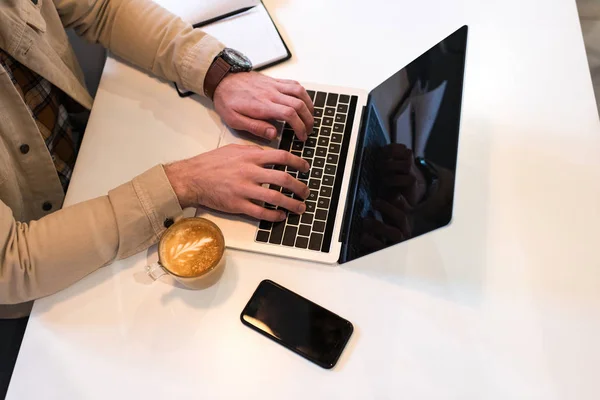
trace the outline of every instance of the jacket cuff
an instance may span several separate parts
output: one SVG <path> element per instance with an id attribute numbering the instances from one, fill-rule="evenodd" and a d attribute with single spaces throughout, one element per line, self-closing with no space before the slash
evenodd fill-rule
<path id="1" fill-rule="evenodd" d="M 199 42 L 192 47 L 183 59 L 182 72 L 182 78 L 183 89 L 192 91 L 200 95 L 204 96 L 204 80 L 209 68 L 216 57 L 226 46 L 210 35 L 205 35 Z"/>
<path id="2" fill-rule="evenodd" d="M 162 166 L 158 165 L 108 193 L 115 213 L 119 234 L 119 248 L 117 254 L 117 259 L 125 258 L 144 250 L 157 242 L 168 226 L 166 222 L 170 219 L 176 221 L 182 217 L 182 209 Z"/>

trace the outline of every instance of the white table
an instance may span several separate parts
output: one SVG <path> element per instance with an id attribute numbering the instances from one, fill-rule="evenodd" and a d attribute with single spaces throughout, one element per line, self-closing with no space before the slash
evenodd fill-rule
<path id="1" fill-rule="evenodd" d="M 351 399 L 597 399 L 600 395 L 600 182 L 600 130 L 575 4 L 573 0 L 410 0 L 271 0 L 266 2 L 296 58 L 267 72 L 275 76 L 370 89 L 462 24 L 471 25 L 453 225 L 344 266 L 334 267 L 228 250 L 227 270 L 217 285 L 200 293 L 175 288 L 167 281 L 150 284 L 143 278 L 147 252 L 102 269 L 60 294 L 36 302 L 10 388 L 8 399 L 163 399 L 170 398 Z M 220 126 L 219 118 L 196 99 L 179 99 L 170 86 L 114 59 L 108 60 L 68 198 L 70 204 L 100 195 L 156 163 L 194 155 L 215 146 Z M 325 371 L 249 330 L 239 322 L 239 313 L 260 280 L 270 278 L 351 320 L 357 329 L 337 368 Z"/>

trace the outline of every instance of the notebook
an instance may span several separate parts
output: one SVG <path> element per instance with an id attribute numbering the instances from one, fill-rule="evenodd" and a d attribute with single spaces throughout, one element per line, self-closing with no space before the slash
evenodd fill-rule
<path id="1" fill-rule="evenodd" d="M 228 47 L 238 50 L 247 56 L 252 62 L 255 70 L 263 69 L 289 59 L 291 54 L 264 5 L 261 0 L 205 0 L 201 1 L 187 0 L 154 0 L 154 1 L 193 25 L 198 25 L 206 21 L 246 7 L 255 7 L 245 12 L 199 28 L 216 38 Z"/>

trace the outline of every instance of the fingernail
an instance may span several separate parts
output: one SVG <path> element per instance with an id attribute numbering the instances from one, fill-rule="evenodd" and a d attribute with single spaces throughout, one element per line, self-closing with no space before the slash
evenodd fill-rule
<path id="1" fill-rule="evenodd" d="M 304 164 L 305 171 L 303 172 L 307 172 L 310 168 L 310 164 L 309 163 L 305 161 Z"/>
<path id="2" fill-rule="evenodd" d="M 298 212 L 299 214 L 303 214 L 306 210 L 306 208 L 305 204 L 300 204 L 302 205 L 298 206 Z"/>
<path id="3" fill-rule="evenodd" d="M 273 128 L 268 128 L 266 132 L 266 135 L 268 139 L 274 139 L 276 135 L 276 130 Z"/>

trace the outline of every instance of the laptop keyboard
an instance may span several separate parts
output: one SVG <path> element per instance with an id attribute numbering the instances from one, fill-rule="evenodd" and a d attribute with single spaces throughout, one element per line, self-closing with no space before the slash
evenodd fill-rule
<path id="1" fill-rule="evenodd" d="M 293 131 L 287 123 L 283 131 L 279 148 L 288 151 L 308 161 L 311 166 L 309 173 L 302 173 L 283 166 L 275 166 L 274 168 L 288 173 L 310 187 L 310 196 L 305 200 L 306 212 L 302 215 L 288 213 L 287 219 L 281 222 L 261 221 L 256 236 L 256 242 L 287 246 L 316 251 L 329 252 L 346 158 L 358 97 L 341 94 L 307 91 L 314 104 L 314 128 L 306 142 L 297 141 Z M 280 191 L 286 196 L 295 197 L 292 192 L 270 184 L 270 189 Z M 265 204 L 265 208 L 274 209 L 278 208 L 270 204 Z"/>

